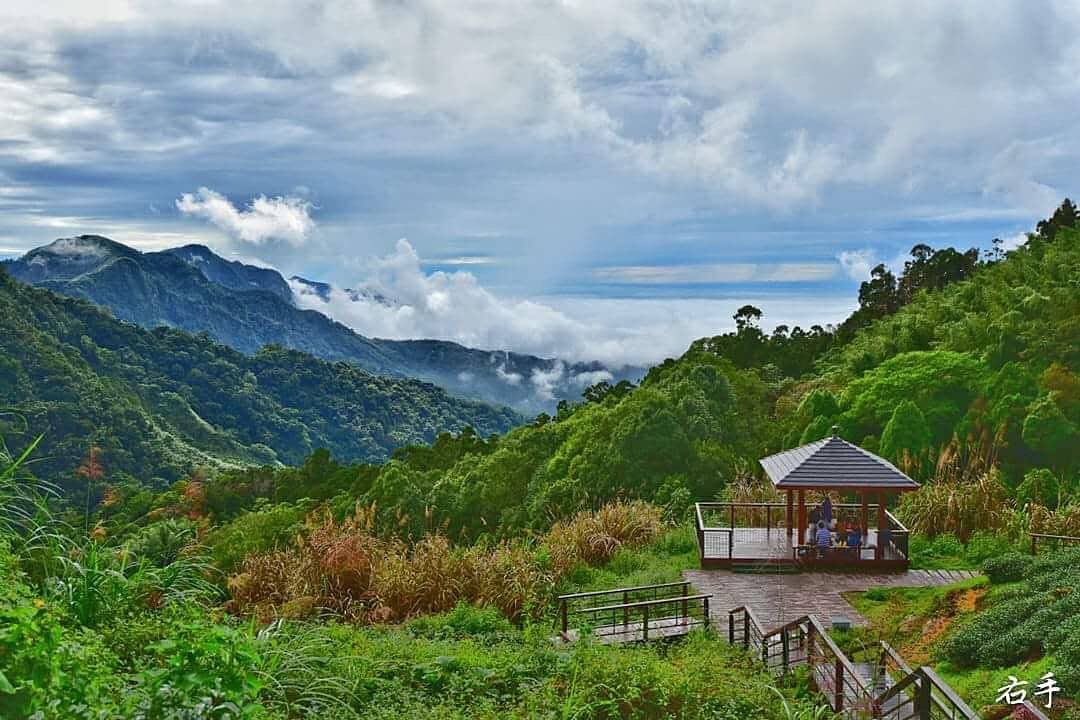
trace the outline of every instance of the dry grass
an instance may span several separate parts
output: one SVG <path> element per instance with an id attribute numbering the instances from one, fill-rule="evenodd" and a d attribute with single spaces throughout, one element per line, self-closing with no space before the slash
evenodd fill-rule
<path id="1" fill-rule="evenodd" d="M 1031 532 L 1067 536 L 1080 537 L 1080 505 L 1076 504 L 1067 505 L 1053 511 L 1039 504 L 1030 504 L 1027 509 L 1029 515 Z"/>
<path id="2" fill-rule="evenodd" d="M 559 580 L 579 563 L 599 564 L 606 561 L 621 547 L 637 547 L 656 539 L 663 527 L 661 509 L 643 502 L 618 502 L 557 524 L 541 543 L 548 552 L 540 552 L 536 544 L 503 542 L 490 547 L 455 548 L 443 534 L 431 534 L 414 544 L 373 534 L 370 509 L 358 507 L 355 515 L 339 524 L 328 513 L 310 519 L 311 531 L 292 548 L 249 557 L 229 582 L 232 610 L 268 620 L 278 616 L 301 617 L 321 610 L 362 622 L 397 622 L 421 614 L 450 610 L 461 601 L 495 606 L 511 619 L 539 613 L 548 603 Z"/>
<path id="3" fill-rule="evenodd" d="M 999 531 L 1004 529 L 1009 521 L 1011 504 L 1007 491 L 995 469 L 975 477 L 947 476 L 926 484 L 920 489 L 903 497 L 897 512 L 912 533 L 933 537 L 943 533 L 952 533 L 963 542 L 967 542 L 973 533 L 980 530 Z"/>

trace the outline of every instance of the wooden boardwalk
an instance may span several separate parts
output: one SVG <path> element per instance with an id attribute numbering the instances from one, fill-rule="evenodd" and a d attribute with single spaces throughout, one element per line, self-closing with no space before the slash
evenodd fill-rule
<path id="1" fill-rule="evenodd" d="M 805 615 L 817 615 L 826 625 L 833 616 L 845 616 L 858 626 L 868 622 L 840 595 L 844 592 L 863 591 L 878 587 L 923 587 L 947 585 L 977 576 L 975 571 L 956 571 L 910 570 L 904 573 L 877 574 L 828 572 L 806 572 L 795 574 L 759 574 L 737 573 L 725 570 L 685 570 L 682 575 L 698 592 L 712 594 L 713 621 L 716 627 L 724 627 L 729 609 L 744 605 L 750 608 L 766 629 L 785 624 Z"/>

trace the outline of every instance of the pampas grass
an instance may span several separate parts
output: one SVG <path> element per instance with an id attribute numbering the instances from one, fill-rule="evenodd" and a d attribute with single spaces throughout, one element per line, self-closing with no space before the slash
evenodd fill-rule
<path id="1" fill-rule="evenodd" d="M 268 621 L 276 617 L 302 617 L 322 610 L 360 622 L 397 622 L 419 615 L 446 611 L 463 602 L 493 606 L 512 619 L 538 615 L 547 606 L 559 581 L 578 564 L 602 564 L 621 548 L 642 546 L 654 540 L 663 530 L 662 509 L 641 501 L 612 503 L 594 512 L 583 512 L 566 521 L 557 523 L 541 542 L 505 541 L 490 546 L 454 547 L 443 534 L 431 533 L 414 544 L 373 534 L 368 508 L 358 508 L 354 516 L 338 523 L 327 512 L 310 520 L 313 529 L 292 548 L 248 557 L 229 582 L 231 610 Z"/>

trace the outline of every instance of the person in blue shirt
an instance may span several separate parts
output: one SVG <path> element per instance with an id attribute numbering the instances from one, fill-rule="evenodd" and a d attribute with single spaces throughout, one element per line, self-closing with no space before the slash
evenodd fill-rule
<path id="1" fill-rule="evenodd" d="M 824 521 L 819 521 L 816 536 L 816 544 L 818 552 L 818 556 L 820 557 L 825 553 L 823 552 L 832 546 L 832 535 Z"/>
<path id="2" fill-rule="evenodd" d="M 831 499 L 827 493 L 822 504 L 822 518 L 826 524 L 827 527 L 831 528 L 833 519 L 833 509 Z"/>
<path id="3" fill-rule="evenodd" d="M 850 547 L 859 547 L 861 544 L 861 529 L 857 526 L 849 525 L 847 532 L 847 545 Z"/>

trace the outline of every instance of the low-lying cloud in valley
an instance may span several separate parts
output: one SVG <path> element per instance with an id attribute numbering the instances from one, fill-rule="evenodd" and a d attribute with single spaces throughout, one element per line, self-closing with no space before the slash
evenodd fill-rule
<path id="1" fill-rule="evenodd" d="M 776 295 L 761 297 L 643 299 L 551 296 L 540 299 L 502 298 L 484 287 L 470 272 L 424 272 L 422 259 L 409 241 L 402 239 L 390 255 L 370 261 L 370 274 L 357 283 L 363 294 L 333 286 L 326 300 L 301 281 L 291 281 L 299 305 L 322 312 L 368 336 L 395 339 L 428 338 L 447 340 L 482 349 L 508 350 L 570 361 L 599 361 L 611 367 L 651 364 L 682 353 L 694 339 L 732 329 L 734 309 L 748 301 L 766 310 L 766 324 L 804 324 L 843 319 L 855 303 L 851 297 L 823 297 L 811 308 L 795 296 Z M 517 385 L 527 380 L 541 393 L 563 379 L 553 371 L 528 379 L 507 372 L 505 382 Z M 602 372 L 566 379 L 582 387 L 609 378 Z"/>

